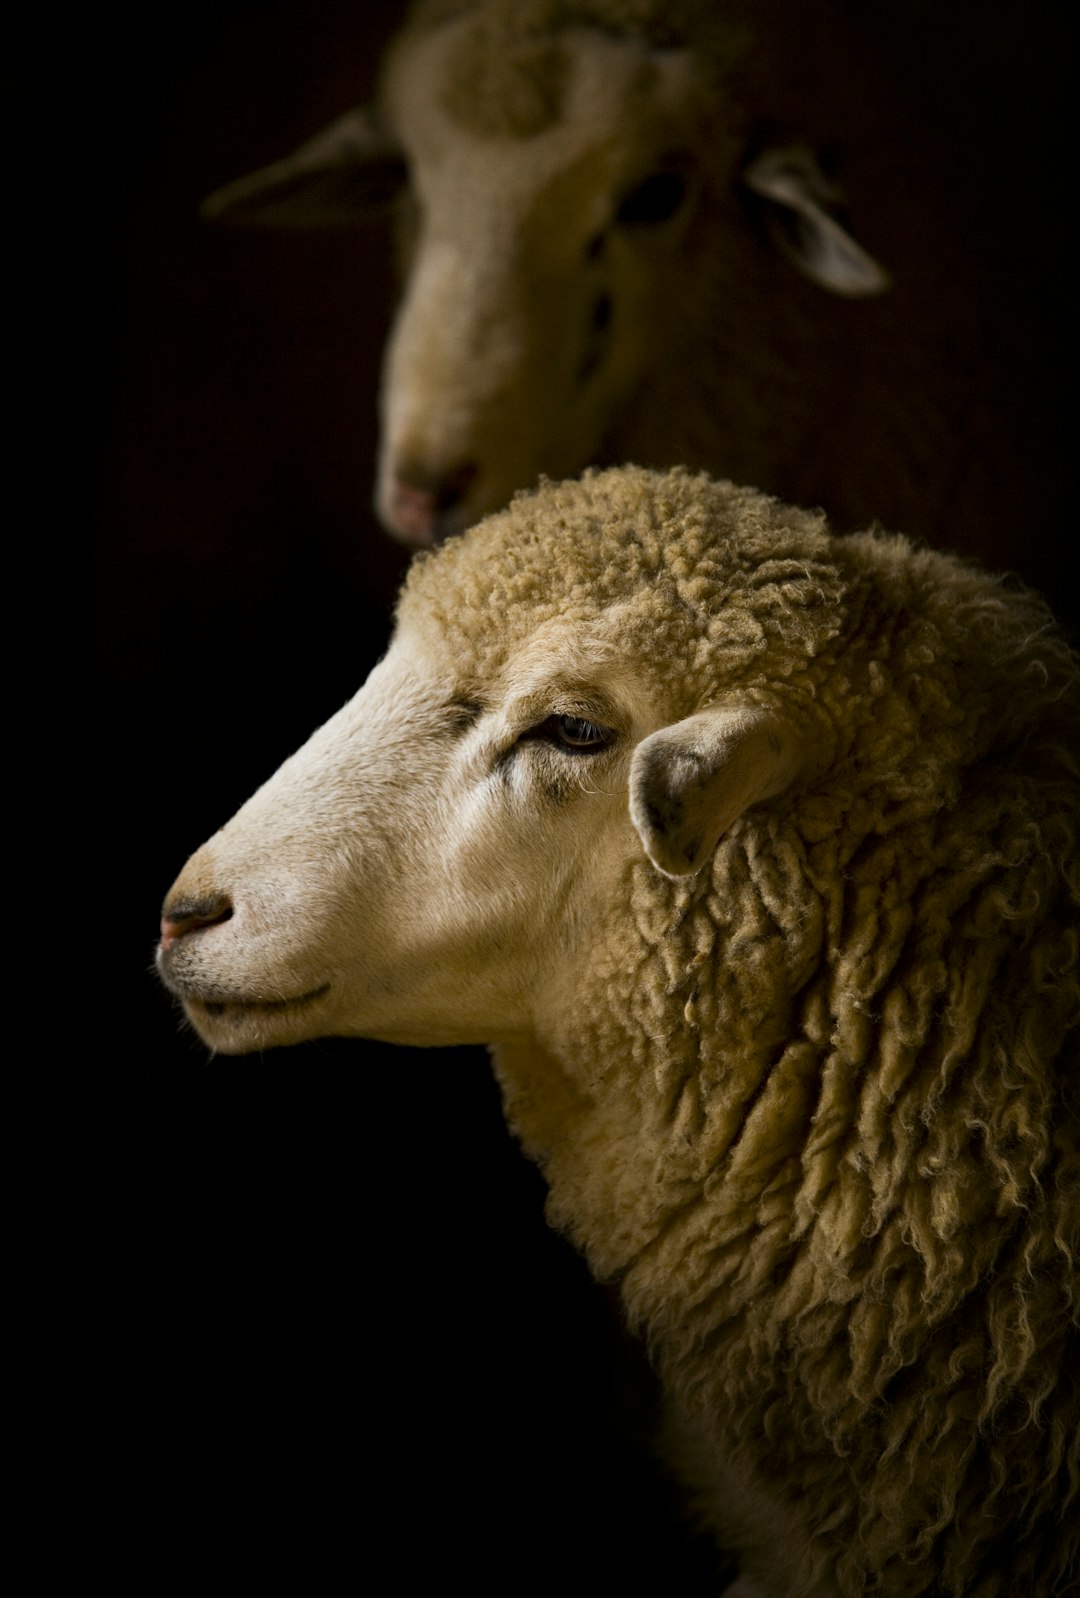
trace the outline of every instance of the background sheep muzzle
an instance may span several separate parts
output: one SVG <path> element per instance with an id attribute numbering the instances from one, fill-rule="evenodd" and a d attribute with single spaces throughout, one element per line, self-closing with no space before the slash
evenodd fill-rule
<path id="1" fill-rule="evenodd" d="M 379 506 L 379 513 L 395 539 L 411 547 L 430 547 L 463 530 L 472 518 L 465 504 L 466 494 L 480 471 L 477 465 L 468 463 L 444 473 L 431 473 L 412 467 L 403 467 L 392 475 L 384 504 Z"/>

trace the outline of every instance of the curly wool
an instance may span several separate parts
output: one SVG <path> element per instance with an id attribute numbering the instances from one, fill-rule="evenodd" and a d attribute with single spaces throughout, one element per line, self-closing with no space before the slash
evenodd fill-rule
<path id="1" fill-rule="evenodd" d="M 619 1280 L 631 1319 L 647 1336 L 674 1406 L 669 1448 L 712 1525 L 724 1531 L 732 1482 L 712 1472 L 718 1450 L 784 1496 L 828 1578 L 846 1594 L 963 1594 L 968 1598 L 1061 1593 L 1076 1573 L 1080 1488 L 1078 1357 L 1080 1225 L 1080 849 L 1080 671 L 1040 598 L 959 561 L 881 533 L 834 538 L 821 518 L 703 476 L 624 469 L 540 489 L 411 572 L 401 607 L 447 640 L 478 694 L 524 633 L 560 618 L 572 626 L 619 606 L 621 635 L 665 717 L 687 716 L 731 693 L 783 707 L 815 730 L 820 770 L 800 791 L 743 815 L 698 877 L 672 882 L 640 860 L 627 883 L 629 914 L 589 956 L 580 987 L 592 1000 L 549 1017 L 542 1058 L 503 1049 L 497 1059 L 511 1121 L 551 1182 L 550 1217 L 581 1245 L 598 1275 Z M 761 1551 L 760 1569 L 811 1588 Z"/>

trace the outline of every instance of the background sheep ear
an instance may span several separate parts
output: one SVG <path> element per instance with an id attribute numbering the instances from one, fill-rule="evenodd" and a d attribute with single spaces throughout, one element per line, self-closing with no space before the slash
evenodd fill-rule
<path id="1" fill-rule="evenodd" d="M 832 293 L 851 298 L 874 296 L 888 289 L 891 283 L 890 275 L 840 224 L 829 208 L 835 208 L 841 196 L 826 180 L 812 152 L 802 145 L 766 150 L 743 171 L 743 181 L 751 191 L 765 201 L 764 218 L 781 250 L 806 277 Z"/>
<path id="2" fill-rule="evenodd" d="M 247 225 L 260 225 L 289 228 L 355 225 L 367 213 L 393 199 L 406 182 L 406 165 L 399 147 L 383 129 L 371 108 L 358 107 L 340 117 L 287 157 L 232 182 L 213 192 L 200 206 L 203 219 Z"/>
<path id="3" fill-rule="evenodd" d="M 721 836 L 752 804 L 774 797 L 788 787 L 805 766 L 802 741 L 785 721 L 770 711 L 756 708 L 706 710 L 644 738 L 635 750 L 630 771 L 630 815 L 651 860 L 664 874 L 677 878 L 695 873 L 711 856 Z"/>

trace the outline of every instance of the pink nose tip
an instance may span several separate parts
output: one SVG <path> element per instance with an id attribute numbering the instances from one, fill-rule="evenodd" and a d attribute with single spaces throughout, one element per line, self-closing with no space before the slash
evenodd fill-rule
<path id="1" fill-rule="evenodd" d="M 430 473 L 414 467 L 404 468 L 394 477 L 389 498 L 388 517 L 393 533 L 403 542 L 418 547 L 432 546 L 453 531 L 459 531 L 465 524 L 461 517 L 454 514 L 478 473 L 476 465 L 467 464 L 444 474 Z"/>
<path id="2" fill-rule="evenodd" d="M 434 531 L 436 516 L 436 503 L 434 494 L 397 482 L 392 491 L 389 509 L 392 526 L 395 533 L 403 542 L 418 547 L 429 546 L 435 542 Z"/>
<path id="3" fill-rule="evenodd" d="M 226 921 L 233 915 L 233 906 L 228 896 L 221 894 L 196 902 L 181 902 L 164 910 L 160 925 L 160 941 L 162 949 L 168 949 L 182 938 L 200 929 Z"/>

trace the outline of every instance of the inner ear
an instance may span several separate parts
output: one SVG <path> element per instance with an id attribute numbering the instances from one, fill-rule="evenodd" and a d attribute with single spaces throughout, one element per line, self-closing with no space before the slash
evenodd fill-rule
<path id="1" fill-rule="evenodd" d="M 780 249 L 806 277 L 828 291 L 849 298 L 869 297 L 885 291 L 892 282 L 889 274 L 840 223 L 835 213 L 841 196 L 825 178 L 812 152 L 805 146 L 796 145 L 764 151 L 743 171 L 743 181 L 750 191 L 764 201 L 763 218 Z"/>
<path id="2" fill-rule="evenodd" d="M 642 741 L 633 754 L 630 776 L 630 815 L 651 861 L 664 874 L 677 878 L 695 873 L 711 856 L 720 838 L 751 805 L 778 795 L 806 768 L 803 740 L 785 719 L 765 708 L 741 706 L 706 710 L 658 731 Z"/>

